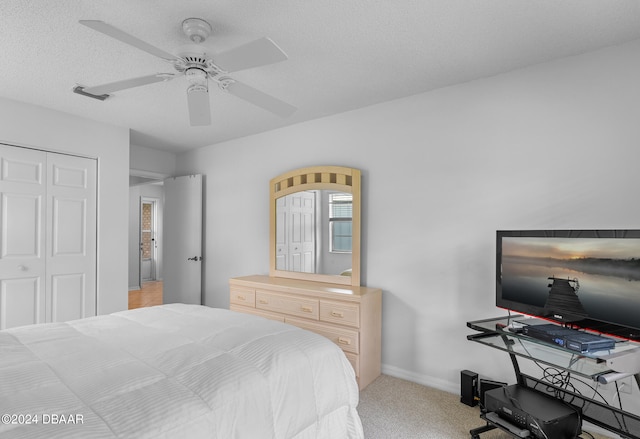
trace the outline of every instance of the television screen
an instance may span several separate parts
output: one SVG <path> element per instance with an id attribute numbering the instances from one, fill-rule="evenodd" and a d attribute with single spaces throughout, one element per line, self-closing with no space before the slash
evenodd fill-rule
<path id="1" fill-rule="evenodd" d="M 531 230 L 527 231 L 497 231 L 496 304 L 499 307 L 580 327 L 636 340 L 640 338 L 640 230 Z"/>

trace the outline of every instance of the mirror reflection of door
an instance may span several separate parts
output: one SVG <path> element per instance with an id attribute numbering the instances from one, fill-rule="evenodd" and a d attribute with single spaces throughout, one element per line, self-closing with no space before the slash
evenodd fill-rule
<path id="1" fill-rule="evenodd" d="M 314 191 L 304 191 L 295 193 L 278 199 L 276 206 L 277 223 L 276 238 L 276 266 L 278 270 L 282 270 L 311 273 L 316 273 L 316 195 Z"/>
<path id="2" fill-rule="evenodd" d="M 157 279 L 157 272 L 156 268 L 157 264 L 157 200 L 148 198 L 141 198 L 140 229 L 140 272 L 141 282 L 145 282 L 152 281 Z"/>

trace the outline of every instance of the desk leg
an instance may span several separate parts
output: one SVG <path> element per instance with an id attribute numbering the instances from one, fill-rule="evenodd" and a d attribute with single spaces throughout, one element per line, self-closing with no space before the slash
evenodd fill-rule
<path id="1" fill-rule="evenodd" d="M 519 366 L 516 354 L 510 352 L 509 355 L 513 366 L 516 379 L 518 385 L 524 386 L 524 382 Z M 510 338 L 503 334 L 501 336 L 508 350 L 512 352 L 512 345 L 516 342 Z"/>
<path id="2" fill-rule="evenodd" d="M 471 439 L 480 439 L 480 434 L 497 428 L 497 427 L 487 422 L 488 423 L 484 426 L 480 427 L 470 430 Z"/>

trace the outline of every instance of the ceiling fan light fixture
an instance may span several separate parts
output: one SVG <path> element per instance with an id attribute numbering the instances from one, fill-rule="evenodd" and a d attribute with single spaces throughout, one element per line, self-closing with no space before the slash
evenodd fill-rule
<path id="1" fill-rule="evenodd" d="M 210 24 L 204 20 L 196 18 L 188 18 L 182 21 L 182 29 L 185 35 L 192 41 L 197 44 L 201 43 L 207 39 L 211 32 L 212 28 Z"/>
<path id="2" fill-rule="evenodd" d="M 190 89 L 193 87 L 202 87 L 207 88 L 207 73 L 201 69 L 196 67 L 190 67 L 185 72 L 185 76 L 187 80 L 190 85 Z"/>
<path id="3" fill-rule="evenodd" d="M 187 88 L 187 92 L 188 94 L 193 93 L 197 93 L 201 92 L 208 93 L 208 89 L 207 85 L 201 85 L 197 84 L 199 85 L 191 85 Z"/>

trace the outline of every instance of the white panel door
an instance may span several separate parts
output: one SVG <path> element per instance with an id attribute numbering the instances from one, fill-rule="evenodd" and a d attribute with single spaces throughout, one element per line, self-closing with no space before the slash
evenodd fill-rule
<path id="1" fill-rule="evenodd" d="M 287 228 L 286 233 L 286 252 L 288 259 L 287 269 L 291 271 L 300 272 L 315 273 L 316 230 L 315 227 L 316 222 L 315 193 L 310 191 L 292 193 L 285 197 L 287 206 L 286 213 L 287 218 L 286 223 Z"/>
<path id="2" fill-rule="evenodd" d="M 276 249 L 275 262 L 276 270 L 289 270 L 288 240 L 287 231 L 289 227 L 288 223 L 289 219 L 289 200 L 287 196 L 276 199 L 276 218 L 275 243 Z"/>
<path id="3" fill-rule="evenodd" d="M 202 175 L 191 175 L 189 176 L 177 177 L 164 180 L 165 200 L 163 215 L 163 303 L 183 303 L 202 304 L 201 270 L 202 250 Z"/>
<path id="4" fill-rule="evenodd" d="M 312 191 L 304 191 L 290 194 L 276 199 L 276 269 L 299 272 L 316 273 L 316 194 Z"/>
<path id="5" fill-rule="evenodd" d="M 45 322 L 45 259 L 46 163 L 46 153 L 38 151 L 0 145 L 0 241 L 0 329 L 36 323 Z"/>
<path id="6" fill-rule="evenodd" d="M 71 320 L 95 315 L 96 303 L 96 160 L 58 154 L 47 154 L 47 178 L 48 182 L 47 193 L 47 257 L 46 261 L 47 283 L 47 299 L 48 321 L 55 322 Z"/>
<path id="7" fill-rule="evenodd" d="M 96 161 L 88 159 L 4 145 L 0 146 L 0 329 L 36 323 L 62 321 L 95 315 L 96 297 Z"/>
<path id="8" fill-rule="evenodd" d="M 300 251 L 302 255 L 302 271 L 309 273 L 316 273 L 316 260 L 315 256 L 316 252 L 316 204 L 315 193 L 311 192 L 305 192 L 302 196 L 300 202 L 300 209 L 299 213 L 301 221 Z"/>

